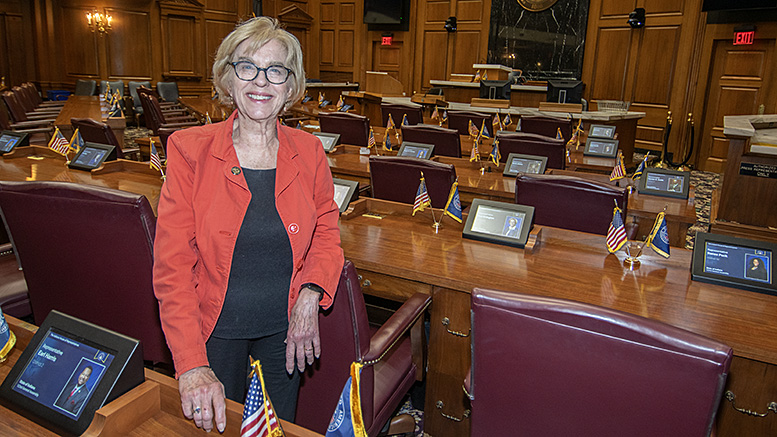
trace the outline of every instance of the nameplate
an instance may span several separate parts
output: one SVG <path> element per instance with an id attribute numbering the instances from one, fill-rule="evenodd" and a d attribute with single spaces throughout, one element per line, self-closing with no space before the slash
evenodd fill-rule
<path id="1" fill-rule="evenodd" d="M 762 164 L 748 163 L 742 162 L 740 164 L 739 175 L 745 175 L 766 178 L 770 178 L 777 179 L 777 165 L 768 165 Z"/>

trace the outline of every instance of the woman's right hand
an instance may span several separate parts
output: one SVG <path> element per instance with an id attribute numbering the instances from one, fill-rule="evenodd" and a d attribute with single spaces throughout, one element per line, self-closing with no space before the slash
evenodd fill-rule
<path id="1" fill-rule="evenodd" d="M 188 370 L 179 376 L 179 390 L 183 413 L 189 419 L 193 419 L 197 427 L 202 428 L 208 432 L 212 431 L 214 418 L 218 431 L 223 432 L 226 424 L 224 387 L 210 367 L 203 366 Z"/>

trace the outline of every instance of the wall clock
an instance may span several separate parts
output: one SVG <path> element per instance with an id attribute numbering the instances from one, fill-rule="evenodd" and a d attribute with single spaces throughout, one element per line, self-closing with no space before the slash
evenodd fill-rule
<path id="1" fill-rule="evenodd" d="M 525 9 L 529 11 L 536 12 L 542 11 L 547 9 L 554 5 L 558 0 L 517 0 L 518 3 Z"/>

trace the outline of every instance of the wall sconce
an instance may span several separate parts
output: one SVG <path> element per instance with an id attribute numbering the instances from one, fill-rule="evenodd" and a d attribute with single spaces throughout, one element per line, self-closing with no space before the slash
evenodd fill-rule
<path id="1" fill-rule="evenodd" d="M 106 13 L 101 15 L 96 9 L 86 14 L 87 22 L 89 28 L 91 32 L 97 31 L 102 35 L 107 33 L 111 28 L 112 16 Z"/>

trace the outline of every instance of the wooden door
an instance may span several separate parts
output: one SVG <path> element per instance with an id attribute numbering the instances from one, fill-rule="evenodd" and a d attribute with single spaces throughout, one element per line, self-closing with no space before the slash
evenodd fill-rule
<path id="1" fill-rule="evenodd" d="M 710 59 L 703 101 L 698 112 L 705 115 L 696 135 L 700 135 L 699 148 L 699 169 L 721 173 L 725 171 L 729 142 L 723 134 L 724 117 L 728 115 L 757 114 L 762 104 L 766 113 L 773 113 L 777 107 L 775 103 L 777 88 L 772 79 L 772 66 L 777 33 L 769 29 L 759 29 L 753 45 L 733 45 L 734 24 L 708 25 L 708 35 L 705 42 L 705 50 Z"/>
<path id="2" fill-rule="evenodd" d="M 362 53 L 362 39 L 357 37 L 366 34 L 365 26 L 362 22 L 363 10 L 363 3 L 352 0 L 321 0 L 319 7 L 319 26 L 318 54 L 320 79 L 326 82 L 350 82 L 355 81 L 355 72 L 362 67 L 362 56 L 357 55 Z"/>
<path id="3" fill-rule="evenodd" d="M 448 80 L 451 73 L 474 74 L 472 63 L 486 63 L 490 18 L 491 0 L 429 0 L 425 2 L 419 2 L 418 12 L 415 67 L 414 72 L 414 90 L 424 90 L 430 87 L 429 80 Z M 446 19 L 453 16 L 457 18 L 457 32 L 447 32 L 444 27 Z"/>

